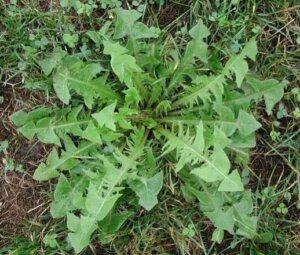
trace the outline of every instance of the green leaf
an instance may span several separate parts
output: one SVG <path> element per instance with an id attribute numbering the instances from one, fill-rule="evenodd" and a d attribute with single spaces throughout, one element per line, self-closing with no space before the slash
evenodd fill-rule
<path id="1" fill-rule="evenodd" d="M 100 30 L 96 31 L 90 31 L 92 30 L 87 31 L 86 35 L 95 43 L 96 43 L 97 46 L 101 44 L 102 43 L 102 39 L 105 38 L 109 31 L 110 27 L 112 23 L 110 20 L 109 21 L 105 21 L 105 22 L 102 26 Z"/>
<path id="2" fill-rule="evenodd" d="M 136 160 L 143 152 L 143 141 L 141 144 L 138 140 L 135 148 L 133 148 L 129 156 L 125 156 L 119 152 L 114 153 L 114 157 L 121 166 L 119 170 L 104 155 L 98 155 L 98 158 L 103 162 L 103 166 L 105 173 L 101 180 L 95 183 L 90 182 L 85 202 L 85 209 L 78 220 L 73 215 L 68 226 L 71 232 L 68 235 L 72 246 L 78 254 L 89 244 L 91 235 L 97 227 L 97 222 L 102 220 L 109 214 L 116 202 L 122 195 L 120 191 L 124 188 L 119 186 L 122 181 L 126 178 L 128 171 L 136 168 Z M 81 223 L 76 227 L 73 223 L 78 221 Z M 68 217 L 70 217 L 69 213 Z"/>
<path id="3" fill-rule="evenodd" d="M 116 121 L 117 121 L 121 128 L 126 129 L 133 129 L 133 125 L 131 123 L 128 119 L 128 117 L 134 115 L 138 114 L 138 111 L 136 110 L 125 107 L 123 108 L 119 108 L 119 112 L 117 113 L 115 117 L 116 117 Z"/>
<path id="4" fill-rule="evenodd" d="M 275 104 L 283 97 L 284 93 L 284 88 L 287 84 L 287 81 L 280 82 L 274 79 L 266 80 L 262 81 L 250 76 L 247 78 L 247 82 L 241 88 L 243 91 L 243 93 L 233 94 L 229 94 L 227 99 L 223 102 L 227 105 L 234 105 L 240 108 L 241 106 L 245 108 L 249 108 L 251 101 L 253 100 L 257 103 L 263 99 L 264 99 L 266 107 L 266 111 L 269 116 L 271 114 Z"/>
<path id="5" fill-rule="evenodd" d="M 194 58 L 196 57 L 198 58 L 205 63 L 207 63 L 207 51 L 208 45 L 202 40 L 206 38 L 211 34 L 207 28 L 203 23 L 201 20 L 189 31 L 189 33 L 193 40 L 188 43 L 183 61 L 184 63 L 189 62 Z"/>
<path id="6" fill-rule="evenodd" d="M 266 233 L 259 234 L 259 235 L 256 239 L 255 241 L 259 243 L 268 244 L 266 243 L 271 243 L 272 241 L 274 236 L 273 235 L 271 232 L 264 232 Z"/>
<path id="7" fill-rule="evenodd" d="M 118 77 L 120 81 L 125 83 L 128 87 L 132 86 L 132 78 L 134 74 L 134 73 L 138 73 L 143 71 L 142 70 L 136 63 L 136 59 L 128 54 L 124 54 L 129 51 L 118 43 L 112 43 L 108 41 L 104 41 L 103 43 L 104 47 L 104 54 L 107 54 L 111 56 L 111 65 L 112 69 L 114 72 Z"/>
<path id="8" fill-rule="evenodd" d="M 86 216 L 81 216 L 79 221 L 79 225 L 77 227 L 76 232 L 68 234 L 68 239 L 69 237 L 70 242 L 76 253 L 78 253 L 82 251 L 90 242 L 90 237 L 92 233 L 96 230 L 97 226 L 95 223 L 95 221 L 92 217 Z M 71 224 L 73 228 L 74 227 L 73 222 L 68 224 L 70 226 Z M 74 221 L 74 217 L 72 217 L 72 220 L 67 220 L 70 221 Z M 67 215 L 70 217 L 71 214 Z"/>
<path id="9" fill-rule="evenodd" d="M 79 116 L 82 111 L 82 105 L 77 106 L 79 107 L 59 109 L 57 108 L 53 109 L 47 108 L 40 111 L 35 110 L 31 112 L 27 113 L 23 112 L 17 112 L 12 118 L 16 124 L 21 125 L 19 130 L 26 138 L 31 139 L 36 135 L 39 140 L 45 143 L 54 144 L 60 145 L 60 138 L 64 138 L 65 135 L 68 134 L 75 136 L 82 136 L 82 126 L 86 126 L 92 119 L 79 119 Z"/>
<path id="10" fill-rule="evenodd" d="M 213 233 L 212 236 L 212 241 L 214 241 L 220 244 L 223 240 L 224 236 L 224 230 L 219 228 L 216 228 Z"/>
<path id="11" fill-rule="evenodd" d="M 234 221 L 234 219 L 233 208 L 229 208 L 228 210 L 223 210 L 220 208 L 212 212 L 205 212 L 205 215 L 213 222 L 216 227 L 223 230 L 227 230 L 229 233 L 233 233 Z"/>
<path id="12" fill-rule="evenodd" d="M 126 212 L 118 213 L 111 213 L 104 218 L 99 224 L 100 233 L 99 234 L 99 238 L 102 244 L 106 244 L 110 242 L 113 239 L 114 235 L 121 227 L 128 218 L 133 215 L 133 212 L 129 211 L 124 211 Z"/>
<path id="13" fill-rule="evenodd" d="M 119 8 L 115 10 L 115 12 L 117 16 L 117 19 L 115 27 L 114 38 L 117 39 L 123 38 L 125 36 L 131 34 L 131 32 L 135 23 L 142 15 L 142 14 L 135 10 L 126 10 Z"/>
<path id="14" fill-rule="evenodd" d="M 252 239 L 257 235 L 256 229 L 257 227 L 257 217 L 251 216 L 247 216 L 243 215 L 242 217 L 240 216 L 236 216 L 237 221 L 239 226 L 238 230 L 235 232 L 239 235 L 241 235 L 247 238 Z M 234 214 L 238 215 L 240 214 L 236 213 Z"/>
<path id="15" fill-rule="evenodd" d="M 102 143 L 100 135 L 97 129 L 93 123 L 93 121 L 89 121 L 89 123 L 86 129 L 83 131 L 82 136 L 84 138 L 90 141 L 100 143 L 100 144 Z"/>
<path id="16" fill-rule="evenodd" d="M 41 119 L 36 123 L 35 128 L 40 131 L 36 133 L 39 140 L 45 143 L 51 143 L 55 144 L 59 146 L 61 145 L 59 137 L 56 134 L 54 130 L 51 125 L 52 119 L 53 118 L 48 117 L 46 118 Z"/>
<path id="17" fill-rule="evenodd" d="M 226 80 L 226 77 L 231 79 L 232 78 L 231 74 L 234 73 L 236 78 L 237 87 L 240 87 L 248 71 L 248 65 L 244 58 L 248 57 L 254 61 L 257 52 L 257 48 L 255 38 L 252 38 L 245 46 L 241 53 L 239 55 L 231 57 L 220 74 L 218 75 L 204 76 L 206 75 L 198 76 L 194 82 L 197 85 L 191 89 L 189 93 L 185 93 L 183 96 L 173 103 L 173 107 L 177 107 L 181 105 L 186 105 L 191 104 L 198 103 L 198 98 L 205 102 L 210 100 L 211 93 L 215 96 L 217 102 L 221 103 L 224 92 L 224 88 L 223 87 Z"/>
<path id="18" fill-rule="evenodd" d="M 159 131 L 169 139 L 168 143 L 163 146 L 164 154 L 166 154 L 177 148 L 177 153 L 179 160 L 176 166 L 175 172 L 179 172 L 187 163 L 207 160 L 202 155 L 204 148 L 205 142 L 204 144 L 203 129 L 203 124 L 201 120 L 196 128 L 196 136 L 192 138 L 189 135 L 189 129 L 185 134 L 182 126 L 179 126 L 179 132 L 178 137 L 171 133 L 162 129 Z"/>
<path id="19" fill-rule="evenodd" d="M 42 70 L 46 76 L 50 75 L 53 70 L 61 61 L 66 54 L 67 53 L 60 48 L 55 48 L 54 52 L 52 53 L 50 57 L 40 61 L 38 63 L 40 66 Z"/>
<path id="20" fill-rule="evenodd" d="M 158 35 L 159 29 L 153 28 L 155 27 L 148 28 L 144 23 L 138 22 L 137 21 L 142 15 L 141 13 L 135 10 L 127 10 L 119 8 L 115 10 L 115 11 L 117 18 L 117 20 L 115 26 L 114 39 L 120 39 L 126 36 L 126 35 L 130 36 L 135 39 L 150 38 L 154 38 L 158 37 Z"/>
<path id="21" fill-rule="evenodd" d="M 116 103 L 112 103 L 101 110 L 100 112 L 92 114 L 92 116 L 97 122 L 100 127 L 106 126 L 108 128 L 114 131 L 116 130 L 115 121 L 115 111 Z"/>
<path id="22" fill-rule="evenodd" d="M 76 231 L 79 227 L 80 221 L 79 217 L 78 217 L 71 213 L 67 213 L 67 225 L 68 229 L 72 231 Z"/>
<path id="23" fill-rule="evenodd" d="M 284 88 L 287 84 L 287 81 L 279 82 L 278 81 L 273 79 L 269 80 L 261 81 L 253 79 L 251 81 L 250 79 L 248 80 L 251 86 L 254 90 L 254 94 L 250 95 L 250 97 L 256 100 L 261 98 L 263 95 L 265 101 L 266 109 L 267 114 L 270 115 L 271 114 L 275 104 L 281 100 L 284 94 Z M 249 99 L 249 94 L 248 97 Z"/>
<path id="24" fill-rule="evenodd" d="M 252 213 L 253 209 L 253 202 L 251 197 L 251 193 L 252 192 L 248 191 L 243 194 L 243 195 L 239 201 L 233 205 L 234 213 L 235 220 L 238 227 L 237 234 L 244 236 L 251 239 L 256 237 L 257 235 L 256 228 L 257 230 L 257 217 L 251 216 L 249 215 Z"/>
<path id="25" fill-rule="evenodd" d="M 231 57 L 227 63 L 226 64 L 222 73 L 226 75 L 227 77 L 231 78 L 231 72 L 235 74 L 237 86 L 240 87 L 245 77 L 248 72 L 248 65 L 246 61 L 245 60 L 246 57 L 248 57 L 254 61 L 255 61 L 256 56 L 257 52 L 257 47 L 256 43 L 255 38 L 252 38 L 245 46 L 241 53 L 239 55 Z"/>
<path id="26" fill-rule="evenodd" d="M 227 63 L 228 66 L 226 66 L 224 67 L 229 69 L 229 65 L 230 66 L 230 70 L 235 73 L 237 86 L 240 87 L 245 76 L 248 72 L 248 66 L 247 62 L 243 60 L 239 60 L 239 57 L 234 57 L 236 58 L 231 58 Z"/>
<path id="27" fill-rule="evenodd" d="M 237 123 L 238 121 L 238 127 L 239 131 L 242 136 L 247 136 L 251 134 L 262 126 L 261 125 L 258 121 L 257 123 L 256 119 L 252 115 L 242 110 L 240 110 L 239 113 Z"/>
<path id="28" fill-rule="evenodd" d="M 97 63 L 93 63 L 87 64 L 75 57 L 68 56 L 63 59 L 61 65 L 57 69 L 55 74 L 53 78 L 53 85 L 58 96 L 64 103 L 68 104 L 70 99 L 70 91 L 74 91 L 78 94 L 82 96 L 87 107 L 91 108 L 97 98 L 103 99 L 116 100 L 121 100 L 117 93 L 114 92 L 108 84 L 106 84 L 106 75 L 95 78 L 102 70 L 101 66 Z"/>
<path id="29" fill-rule="evenodd" d="M 240 176 L 237 170 L 235 170 L 227 176 L 229 177 L 225 179 L 221 182 L 221 183 L 218 189 L 220 191 L 228 191 L 232 192 L 237 191 L 243 191 L 244 189 L 243 184 L 241 180 Z"/>
<path id="30" fill-rule="evenodd" d="M 129 184 L 131 188 L 135 191 L 139 198 L 139 204 L 144 207 L 147 211 L 149 211 L 158 203 L 157 196 L 161 189 L 163 184 L 163 174 L 164 173 L 160 172 L 148 179 L 141 177 L 137 180 L 134 181 Z"/>
<path id="31" fill-rule="evenodd" d="M 223 197 L 221 192 L 220 192 L 215 189 L 208 189 L 204 191 L 200 191 L 196 189 L 190 185 L 185 185 L 184 190 L 188 192 L 197 198 L 200 202 L 201 210 L 204 212 L 209 212 L 217 210 L 223 206 L 224 202 L 224 197 Z"/>
<path id="32" fill-rule="evenodd" d="M 61 174 L 55 189 L 54 195 L 54 199 L 50 207 L 50 211 L 53 218 L 60 218 L 65 216 L 70 211 L 77 209 L 82 208 L 83 202 L 84 202 L 83 193 L 86 187 L 85 179 L 82 176 L 80 179 L 74 178 L 75 182 L 71 183 L 68 180 L 63 174 Z"/>
<path id="33" fill-rule="evenodd" d="M 20 126 L 25 124 L 28 118 L 28 117 L 27 113 L 22 110 L 20 110 L 14 113 L 10 116 L 11 121 L 17 126 Z"/>
<path id="34" fill-rule="evenodd" d="M 48 116 L 48 115 L 51 110 L 50 108 L 39 108 L 35 110 L 34 110 L 29 113 L 26 113 L 22 110 L 19 111 L 15 113 L 10 117 L 14 124 L 19 127 L 18 131 L 22 133 L 25 137 L 29 139 L 33 139 L 34 135 L 37 133 L 35 124 L 33 123 L 43 118 Z"/>
<path id="35" fill-rule="evenodd" d="M 75 48 L 76 45 L 79 39 L 79 38 L 78 34 L 74 34 L 72 35 L 68 33 L 64 34 L 63 35 L 63 39 L 64 43 L 68 45 L 71 48 Z"/>
<path id="36" fill-rule="evenodd" d="M 53 248 L 58 247 L 58 244 L 56 240 L 57 236 L 57 234 L 46 234 L 43 240 L 44 244 L 49 247 Z"/>
<path id="37" fill-rule="evenodd" d="M 27 123 L 22 127 L 17 130 L 24 135 L 27 139 L 31 140 L 33 139 L 36 132 L 34 131 L 36 128 L 35 124 L 32 121 Z"/>
<path id="38" fill-rule="evenodd" d="M 79 163 L 77 159 L 75 159 L 77 156 L 84 155 L 88 149 L 95 145 L 93 143 L 83 144 L 76 148 L 70 139 L 71 138 L 67 138 L 64 142 L 66 149 L 62 153 L 60 158 L 56 150 L 57 149 L 53 149 L 48 158 L 46 163 L 41 163 L 36 170 L 33 176 L 35 180 L 44 181 L 48 180 L 55 177 L 59 176 L 58 170 L 68 170 L 70 169 Z"/>
<path id="39" fill-rule="evenodd" d="M 220 148 L 218 147 L 214 147 L 214 149 L 213 153 L 210 158 L 205 160 L 205 164 L 204 164 L 198 168 L 195 168 L 191 173 L 199 177 L 207 182 L 214 182 L 218 180 L 226 180 L 230 183 L 235 183 L 226 175 L 228 175 L 230 168 L 230 162 L 224 151 Z"/>
<path id="40" fill-rule="evenodd" d="M 224 148 L 228 146 L 232 142 L 221 129 L 215 126 L 213 136 L 213 144 L 216 148 L 217 146 L 223 149 Z"/>
<path id="41" fill-rule="evenodd" d="M 66 68 L 61 68 L 60 71 L 66 74 L 63 76 L 58 74 L 53 77 L 53 86 L 56 93 L 59 99 L 64 103 L 68 105 L 71 98 L 71 97 L 68 86 L 68 80 L 69 70 Z"/>
<path id="42" fill-rule="evenodd" d="M 217 125 L 219 122 L 219 127 L 220 129 L 227 137 L 232 135 L 236 130 L 238 125 L 236 120 L 235 115 L 231 108 L 228 107 L 221 104 L 214 104 L 213 108 L 217 113 L 219 116 L 216 122 Z"/>
<path id="43" fill-rule="evenodd" d="M 55 164 L 59 159 L 59 157 L 56 149 L 54 148 L 49 155 L 47 160 L 46 163 L 41 163 L 36 170 L 34 174 L 34 179 L 42 181 L 43 180 L 48 180 L 55 177 L 59 176 L 59 172 L 57 171 L 56 167 L 48 167 L 51 165 Z"/>
<path id="44" fill-rule="evenodd" d="M 219 101 L 222 97 L 223 91 L 223 84 L 225 81 L 224 75 L 220 75 L 214 76 L 216 75 L 208 76 L 198 76 L 196 81 L 194 82 L 199 86 L 192 87 L 191 92 L 186 95 L 183 96 L 173 103 L 173 107 L 177 107 L 180 105 L 184 105 L 193 104 L 194 102 L 198 102 L 198 99 L 201 99 L 203 101 L 207 101 L 211 94 L 212 92 Z"/>
<path id="45" fill-rule="evenodd" d="M 104 219 L 108 213 L 109 213 L 116 202 L 121 195 L 122 194 L 110 194 L 109 198 L 108 195 L 105 200 L 103 199 L 102 195 L 96 188 L 96 186 L 91 183 L 90 184 L 87 195 L 86 199 L 85 204 L 87 212 L 98 220 L 100 221 Z"/>
<path id="46" fill-rule="evenodd" d="M 229 175 L 230 167 L 230 162 L 227 156 L 223 150 L 219 146 L 215 146 L 213 152 L 210 156 L 201 153 L 201 149 L 199 152 L 199 143 L 195 143 L 196 139 L 189 136 L 189 131 L 187 131 L 185 135 L 181 128 L 179 125 L 179 133 L 177 137 L 172 133 L 168 131 L 163 129 L 159 129 L 159 132 L 168 138 L 168 141 L 163 148 L 165 151 L 163 155 L 170 152 L 175 149 L 177 149 L 177 155 L 180 155 L 179 161 L 176 166 L 180 169 L 187 164 L 193 165 L 201 163 L 201 167 L 196 167 L 190 172 L 207 182 L 225 181 L 232 184 L 232 191 L 236 191 L 236 189 L 240 189 L 239 183 L 237 181 L 235 174 L 232 176 Z"/>

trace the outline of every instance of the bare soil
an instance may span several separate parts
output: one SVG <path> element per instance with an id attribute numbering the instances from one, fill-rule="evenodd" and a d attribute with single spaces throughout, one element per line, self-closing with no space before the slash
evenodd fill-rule
<path id="1" fill-rule="evenodd" d="M 33 221 L 39 216 L 45 212 L 48 202 L 45 193 L 49 188 L 48 184 L 38 183 L 32 179 L 33 172 L 36 167 L 45 157 L 50 149 L 39 143 L 28 141 L 17 133 L 15 126 L 9 121 L 9 116 L 17 110 L 26 108 L 32 103 L 35 105 L 43 100 L 41 96 L 33 95 L 27 91 L 18 87 L 22 82 L 21 77 L 15 77 L 8 86 L 3 80 L 0 84 L 0 96 L 4 96 L 4 101 L 0 106 L 0 141 L 9 141 L 9 147 L 6 154 L 0 151 L 0 247 L 5 245 L 14 234 L 22 235 L 26 229 L 23 225 L 30 220 Z M 21 164 L 24 169 L 24 173 L 20 173 L 13 171 L 5 172 L 5 159 L 12 159 L 15 164 Z"/>

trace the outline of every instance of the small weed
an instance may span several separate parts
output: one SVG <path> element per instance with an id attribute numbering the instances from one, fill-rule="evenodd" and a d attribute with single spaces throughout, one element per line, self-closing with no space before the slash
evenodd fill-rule
<path id="1" fill-rule="evenodd" d="M 187 237 L 191 238 L 195 236 L 196 232 L 195 231 L 194 226 L 193 224 L 189 224 L 188 227 L 184 228 L 182 234 Z"/>

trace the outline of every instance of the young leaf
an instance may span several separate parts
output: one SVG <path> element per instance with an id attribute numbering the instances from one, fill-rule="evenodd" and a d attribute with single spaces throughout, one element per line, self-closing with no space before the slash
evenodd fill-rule
<path id="1" fill-rule="evenodd" d="M 216 228 L 213 233 L 212 236 L 212 241 L 214 241 L 220 244 L 223 240 L 224 236 L 224 230 L 219 228 Z"/>

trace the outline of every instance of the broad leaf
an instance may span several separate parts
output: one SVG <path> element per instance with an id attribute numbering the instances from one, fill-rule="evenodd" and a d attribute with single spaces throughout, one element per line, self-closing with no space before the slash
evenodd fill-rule
<path id="1" fill-rule="evenodd" d="M 214 224 L 217 228 L 221 229 L 226 230 L 230 233 L 233 233 L 233 229 L 235 221 L 234 219 L 234 215 L 233 208 L 230 208 L 226 210 L 223 210 L 219 208 L 219 209 L 216 210 L 212 212 L 206 212 L 205 214 Z"/>
<path id="2" fill-rule="evenodd" d="M 218 189 L 220 191 L 232 191 L 230 192 L 239 191 L 243 191 L 244 189 L 244 187 L 239 174 L 236 169 L 233 172 L 228 175 L 228 178 L 224 179 L 221 183 Z"/>
<path id="3" fill-rule="evenodd" d="M 188 44 L 186 49 L 185 54 L 183 61 L 185 64 L 185 62 L 189 62 L 195 57 L 199 58 L 199 59 L 205 63 L 207 63 L 207 51 L 208 45 L 202 40 L 210 35 L 210 33 L 206 26 L 204 25 L 202 21 L 199 21 L 198 24 L 193 27 L 189 32 L 190 36 L 191 35 L 192 39 Z"/>
<path id="4" fill-rule="evenodd" d="M 83 196 L 84 191 L 86 187 L 86 180 L 81 177 L 81 179 L 75 177 L 72 183 L 62 174 L 61 174 L 55 189 L 54 196 L 54 200 L 51 204 L 50 209 L 51 214 L 53 218 L 59 218 L 65 216 L 68 212 L 82 207 L 84 201 Z"/>
<path id="5" fill-rule="evenodd" d="M 43 60 L 39 61 L 39 64 L 42 70 L 46 76 L 50 75 L 53 70 L 60 62 L 66 54 L 67 53 L 60 48 L 55 48 L 55 49 L 51 56 L 50 57 Z"/>
<path id="6" fill-rule="evenodd" d="M 130 182 L 130 187 L 135 191 L 139 198 L 139 204 L 149 211 L 150 210 L 158 203 L 157 196 L 161 189 L 163 184 L 163 175 L 161 171 L 154 176 L 148 179 L 141 177 L 134 181 Z"/>
<path id="7" fill-rule="evenodd" d="M 118 43 L 114 43 L 107 41 L 103 41 L 104 47 L 104 54 L 107 54 L 111 56 L 111 65 L 112 69 L 114 72 L 118 77 L 120 81 L 125 83 L 129 87 L 133 85 L 132 78 L 135 72 L 136 73 L 142 72 L 142 70 L 136 63 L 136 62 L 135 58 L 127 54 L 125 54 L 129 51 Z"/>
<path id="8" fill-rule="evenodd" d="M 135 39 L 150 38 L 154 38 L 158 37 L 158 35 L 159 29 L 153 27 L 149 28 L 143 23 L 137 21 L 142 15 L 141 13 L 135 10 L 126 10 L 119 8 L 115 10 L 117 17 L 116 25 L 115 26 L 114 39 L 118 39 L 122 38 L 126 36 L 130 36 Z"/>
<path id="9" fill-rule="evenodd" d="M 106 126 L 108 128 L 114 131 L 116 130 L 115 121 L 115 111 L 116 103 L 112 103 L 112 104 L 107 106 L 100 111 L 100 112 L 92 114 L 92 116 L 97 122 L 100 127 Z"/>

